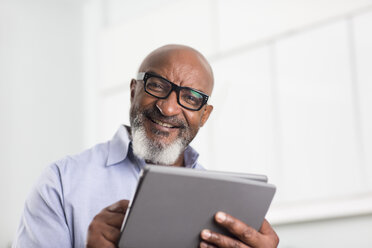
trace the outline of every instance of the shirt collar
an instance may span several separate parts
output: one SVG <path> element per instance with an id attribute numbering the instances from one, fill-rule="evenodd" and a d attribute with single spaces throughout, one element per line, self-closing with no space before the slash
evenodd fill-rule
<path id="1" fill-rule="evenodd" d="M 185 167 L 188 168 L 195 168 L 195 167 L 197 164 L 197 160 L 199 156 L 198 152 L 191 147 L 192 146 L 187 146 L 184 153 L 184 159 Z"/>
<path id="2" fill-rule="evenodd" d="M 127 158 L 130 144 L 131 140 L 129 132 L 127 126 L 121 125 L 114 136 L 109 143 L 109 150 L 107 162 L 106 166 L 109 166 L 117 164 Z M 191 146 L 187 146 L 184 152 L 184 159 L 186 168 L 195 168 L 199 154 Z"/>
<path id="3" fill-rule="evenodd" d="M 109 145 L 109 150 L 107 164 L 105 165 L 110 166 L 116 164 L 122 161 L 127 157 L 129 148 L 130 140 L 129 134 L 127 129 L 125 126 L 121 125 L 112 139 L 110 140 Z"/>

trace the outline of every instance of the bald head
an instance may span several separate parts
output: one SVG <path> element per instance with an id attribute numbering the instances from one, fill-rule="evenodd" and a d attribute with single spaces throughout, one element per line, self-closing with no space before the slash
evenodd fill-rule
<path id="1" fill-rule="evenodd" d="M 213 89 L 214 81 L 212 69 L 205 57 L 198 51 L 190 47 L 182 45 L 165 45 L 151 52 L 144 60 L 140 66 L 139 72 L 154 71 L 155 68 L 157 72 L 162 69 L 167 70 L 168 78 L 170 73 L 172 78 L 167 79 L 181 82 L 187 82 L 187 80 L 197 77 L 202 78 L 204 82 L 197 82 L 201 84 L 199 89 L 203 88 L 206 94 L 211 95 Z"/>

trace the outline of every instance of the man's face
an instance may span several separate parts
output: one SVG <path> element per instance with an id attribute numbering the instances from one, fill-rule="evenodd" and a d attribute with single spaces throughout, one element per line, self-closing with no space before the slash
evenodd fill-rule
<path id="1" fill-rule="evenodd" d="M 177 95 L 174 91 L 165 99 L 159 99 L 148 94 L 144 90 L 144 82 L 140 81 L 132 80 L 131 87 L 131 111 L 130 116 L 132 129 L 136 126 L 142 126 L 147 138 L 151 141 L 152 145 L 162 149 L 166 148 L 178 142 L 183 149 L 189 144 L 196 135 L 199 129 L 207 120 L 212 109 L 212 105 L 205 105 L 198 111 L 187 110 L 177 103 Z M 151 72 L 169 80 L 177 85 L 189 87 L 210 95 L 213 87 L 213 76 L 201 59 L 191 51 L 178 51 L 155 56 L 142 66 L 141 70 L 145 72 Z"/>

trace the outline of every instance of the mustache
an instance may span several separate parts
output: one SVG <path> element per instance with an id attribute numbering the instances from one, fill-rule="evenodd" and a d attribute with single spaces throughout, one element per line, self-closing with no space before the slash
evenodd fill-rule
<path id="1" fill-rule="evenodd" d="M 182 120 L 175 116 L 164 116 L 157 107 L 153 107 L 152 109 L 147 109 L 143 111 L 143 115 L 148 118 L 150 119 L 154 119 L 158 120 L 162 122 L 168 123 L 173 126 L 183 129 L 187 128 L 188 126 L 187 122 L 184 120 Z"/>

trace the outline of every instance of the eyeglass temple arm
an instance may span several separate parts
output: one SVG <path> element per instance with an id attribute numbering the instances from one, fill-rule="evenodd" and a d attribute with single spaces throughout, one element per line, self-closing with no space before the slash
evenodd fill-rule
<path id="1" fill-rule="evenodd" d="M 145 72 L 138 72 L 137 76 L 137 80 L 143 80 L 145 75 Z"/>

